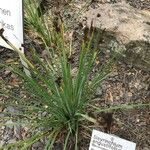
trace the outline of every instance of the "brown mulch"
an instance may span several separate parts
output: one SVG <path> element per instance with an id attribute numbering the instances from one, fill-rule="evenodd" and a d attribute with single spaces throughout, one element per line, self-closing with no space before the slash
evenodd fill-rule
<path id="1" fill-rule="evenodd" d="M 103 83 L 100 87 L 95 99 L 98 105 L 117 105 L 127 103 L 136 103 L 140 102 L 145 103 L 150 102 L 150 72 L 131 66 L 133 65 L 128 65 L 120 61 L 114 68 L 112 73 Z M 121 110 L 113 112 L 113 121 L 111 122 L 110 133 L 118 136 L 125 139 L 130 140 L 137 143 L 137 150 L 150 150 L 150 108 L 137 108 L 132 110 Z M 2 68 L 0 71 L 0 79 L 7 80 L 6 84 L 1 87 L 11 90 L 15 89 L 18 93 L 19 90 L 17 86 L 18 83 L 13 75 L 6 69 Z M 18 59 L 15 54 L 11 51 L 5 50 L 7 49 L 0 48 L 0 62 L 12 63 L 16 63 Z M 139 9 L 143 9 L 150 10 L 150 0 L 126 0 L 132 6 Z M 102 123 L 103 114 L 98 115 L 99 126 L 92 127 L 102 131 L 105 131 L 105 127 Z M 82 147 L 79 149 L 88 149 L 89 139 L 87 141 L 82 139 L 81 143 Z M 42 150 L 43 143 L 38 143 L 37 146 L 34 145 L 35 148 L 31 148 L 34 150 L 37 150 L 38 148 Z M 6 134 L 6 129 L 0 131 L 0 135 L 1 137 Z M 78 24 L 69 24 L 70 27 L 78 28 Z M 61 150 L 60 146 L 57 145 L 55 150 Z M 74 15 L 70 12 L 68 19 L 72 19 L 70 15 Z M 76 37 L 78 40 L 78 33 L 76 33 Z M 12 140 L 9 137 L 6 141 Z M 69 14 L 65 14 L 67 18 Z M 113 4 L 115 1 L 112 0 Z M 75 32 L 80 32 L 78 30 Z M 13 137 L 13 135 L 10 136 Z"/>

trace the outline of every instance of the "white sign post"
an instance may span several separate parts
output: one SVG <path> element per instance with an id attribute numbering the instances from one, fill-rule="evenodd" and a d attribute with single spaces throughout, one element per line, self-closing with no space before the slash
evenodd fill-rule
<path id="1" fill-rule="evenodd" d="M 0 27 L 4 29 L 4 34 L 3 34 L 15 47 L 19 49 L 21 48 L 23 43 L 24 43 L 23 26 L 23 4 L 22 0 L 0 0 Z M 0 45 L 7 48 L 12 49 L 12 48 L 1 39 L 1 36 L 0 39 Z"/>
<path id="2" fill-rule="evenodd" d="M 4 28 L 3 36 L 18 49 L 20 49 L 24 54 L 24 49 L 22 46 L 24 43 L 24 31 L 23 24 L 24 20 L 23 15 L 23 0 L 0 0 L 0 29 Z M 14 49 L 3 40 L 1 36 L 0 37 L 0 46 L 6 47 L 6 48 L 14 50 Z M 30 75 L 30 73 L 27 68 L 28 68 L 27 64 L 23 60 L 20 55 L 20 57 L 21 61 L 25 68 L 24 67 L 25 72 L 29 77 Z"/>
<path id="3" fill-rule="evenodd" d="M 136 146 L 136 144 L 132 142 L 125 140 L 115 136 L 108 134 L 95 130 L 93 130 L 93 131 L 90 144 L 89 150 L 135 150 Z"/>

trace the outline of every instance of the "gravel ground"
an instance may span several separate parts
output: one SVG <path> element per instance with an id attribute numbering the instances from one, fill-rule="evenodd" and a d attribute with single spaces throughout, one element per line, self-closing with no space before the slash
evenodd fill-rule
<path id="1" fill-rule="evenodd" d="M 150 0 L 127 0 L 128 3 L 132 6 L 138 9 L 141 9 L 150 10 Z"/>
<path id="2" fill-rule="evenodd" d="M 123 62 L 119 62 L 114 68 L 111 74 L 102 84 L 97 90 L 95 94 L 95 101 L 94 105 L 98 106 L 102 106 L 115 105 L 134 102 L 134 103 L 139 102 L 149 102 L 150 98 L 150 73 L 125 64 Z M 125 111 L 117 111 L 113 112 L 113 121 L 110 128 L 110 133 L 137 143 L 137 150 L 150 149 L 150 144 L 148 139 L 150 139 L 150 119 L 149 121 L 150 113 L 150 109 L 145 108 L 143 109 L 136 109 Z M 23 139 L 29 135 L 29 128 L 25 125 L 19 125 L 12 126 L 14 125 L 2 126 L 0 132 L 0 143 L 1 145 L 13 142 L 19 139 Z M 8 75 L 8 70 L 2 70 L 0 76 L 5 82 L 7 79 L 7 84 L 2 87 L 3 88 L 17 92 L 21 94 L 21 83 L 17 82 L 13 83 L 12 82 L 16 77 L 10 73 Z M 11 118 L 4 123 L 10 124 L 15 122 L 12 114 L 22 112 L 14 107 L 9 106 L 1 109 L 1 111 L 11 113 Z M 97 119 L 100 125 L 92 127 L 101 131 L 105 131 L 106 123 L 107 123 L 103 114 L 99 114 Z M 42 150 L 44 144 L 47 140 L 42 140 L 32 145 L 31 150 Z M 14 54 L 5 50 L 1 56 L 5 62 L 9 62 L 10 56 Z M 89 139 L 82 139 L 82 145 L 81 150 L 88 149 Z M 54 149 L 55 150 L 61 150 L 61 144 L 58 143 Z M 10 99 L 5 99 L 1 98 L 2 101 Z M 1 114 L 0 118 L 4 120 Z"/>
<path id="3" fill-rule="evenodd" d="M 95 97 L 96 102 L 95 105 L 99 105 L 103 106 L 115 104 L 135 102 L 150 102 L 150 73 L 135 67 L 128 65 L 121 61 L 114 67 L 112 74 L 103 82 L 103 83 L 97 90 Z M 111 133 L 123 138 L 130 140 L 137 143 L 137 150 L 150 150 L 150 118 L 150 109 L 146 108 L 144 109 L 136 109 L 128 111 L 119 111 L 113 112 L 113 121 L 110 130 Z M 19 139 L 23 139 L 29 135 L 29 130 L 27 126 L 19 125 L 14 126 L 2 126 L 0 129 L 0 145 L 11 143 Z M 6 83 L 0 85 L 0 88 L 11 91 L 14 91 L 21 94 L 21 82 L 16 79 L 16 76 L 10 73 L 10 71 L 3 68 L 0 71 L 0 81 L 5 80 Z M 67 21 L 68 19 L 67 25 L 71 31 L 75 31 L 74 38 L 79 41 L 81 35 L 80 30 L 81 29 L 80 24 L 77 19 L 78 15 L 75 15 L 77 7 L 72 7 L 68 10 L 63 10 L 62 13 Z M 0 48 L 0 62 L 11 63 L 16 63 L 18 59 L 14 53 L 3 48 Z M 127 0 L 132 6 L 141 9 L 150 9 L 150 0 Z M 16 121 L 13 118 L 13 113 L 18 113 L 22 110 L 17 110 L 13 107 L 8 106 L 4 108 L 0 106 L 0 112 L 8 112 L 12 114 L 12 118 L 5 121 L 10 124 Z M 31 148 L 31 150 L 43 150 L 43 146 L 46 140 L 46 138 L 34 144 Z M 106 119 L 104 125 L 102 122 L 103 115 L 99 115 L 97 119 L 99 120 L 99 126 L 93 127 L 100 130 L 105 132 Z M 97 7 L 97 3 L 114 3 L 122 0 L 100 0 L 92 3 L 90 7 Z M 81 150 L 88 150 L 89 140 L 88 138 L 87 141 L 82 139 Z M 54 150 L 62 150 L 61 144 L 57 143 L 55 146 Z M 4 121 L 4 115 L 0 113 L 0 122 L 3 123 Z M 9 99 L 9 98 L 0 97 L 0 101 L 5 101 Z M 77 0 L 76 3 L 80 2 L 82 6 L 82 2 Z M 78 48 L 78 43 L 74 46 Z"/>

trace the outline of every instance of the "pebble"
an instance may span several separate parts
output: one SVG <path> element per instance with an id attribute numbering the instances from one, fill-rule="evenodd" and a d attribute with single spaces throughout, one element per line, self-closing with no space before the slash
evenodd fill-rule
<path id="1" fill-rule="evenodd" d="M 14 125 L 13 127 L 13 123 L 12 120 L 8 120 L 6 123 L 6 127 L 10 128 L 8 129 L 13 129 Z"/>
<path id="2" fill-rule="evenodd" d="M 43 143 L 39 141 L 35 143 L 34 143 L 32 147 L 32 150 L 43 150 Z"/>
<path id="3" fill-rule="evenodd" d="M 11 71 L 6 69 L 4 73 L 6 77 L 7 76 L 11 73 Z"/>
<path id="4" fill-rule="evenodd" d="M 114 77 L 118 76 L 118 72 L 112 72 L 110 75 L 110 77 Z"/>
<path id="5" fill-rule="evenodd" d="M 106 84 L 104 82 L 101 87 L 103 91 L 106 91 L 107 87 L 108 88 Z"/>
<path id="6" fill-rule="evenodd" d="M 14 114 L 18 114 L 19 112 L 17 109 L 11 106 L 9 106 L 3 111 L 5 112 L 9 112 L 12 116 Z"/>
<path id="7" fill-rule="evenodd" d="M 1 113 L 0 116 L 0 118 L 3 118 L 5 115 Z"/>
<path id="8" fill-rule="evenodd" d="M 102 88 L 100 87 L 98 87 L 96 91 L 96 94 L 94 95 L 98 96 L 102 96 L 103 92 L 102 93 Z"/>

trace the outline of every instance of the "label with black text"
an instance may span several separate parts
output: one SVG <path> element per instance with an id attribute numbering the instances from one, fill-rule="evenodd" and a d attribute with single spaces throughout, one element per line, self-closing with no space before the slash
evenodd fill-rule
<path id="1" fill-rule="evenodd" d="M 23 0 L 0 0 L 0 29 L 3 28 L 4 30 L 4 34 L 3 34 L 12 44 L 18 48 L 20 48 L 23 43 Z M 0 36 L 0 46 L 1 46 L 12 49 L 4 42 Z"/>
<path id="2" fill-rule="evenodd" d="M 127 140 L 123 139 L 120 138 L 113 135 L 108 134 L 95 130 L 93 130 L 93 131 L 90 144 L 89 150 L 135 150 L 136 146 L 136 144 Z"/>

